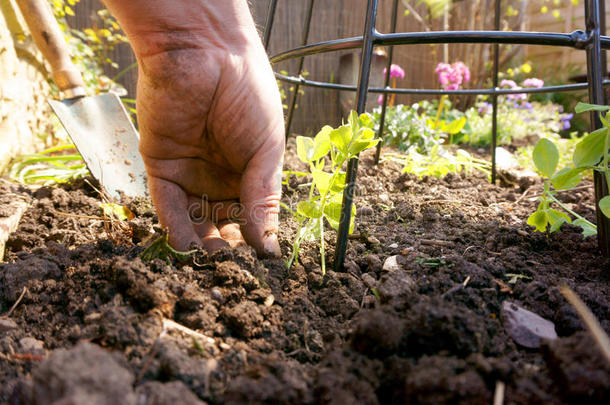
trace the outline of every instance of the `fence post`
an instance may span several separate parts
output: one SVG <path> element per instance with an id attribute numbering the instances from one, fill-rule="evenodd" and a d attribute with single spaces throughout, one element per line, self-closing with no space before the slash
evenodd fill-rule
<path id="1" fill-rule="evenodd" d="M 365 109 L 369 80 L 373 47 L 373 42 L 377 34 L 375 28 L 378 0 L 368 0 L 367 10 L 363 40 L 359 78 L 358 83 L 356 104 L 358 114 L 364 113 Z M 346 176 L 346 186 L 343 193 L 342 207 L 336 246 L 334 262 L 334 271 L 341 271 L 345 260 L 348 239 L 350 220 L 352 209 L 353 195 L 358 165 L 358 158 L 353 158 L 348 162 Z"/>
<path id="2" fill-rule="evenodd" d="M 602 54 L 600 38 L 600 0 L 585 0 L 585 18 L 587 34 L 589 38 L 589 42 L 586 47 L 587 70 L 589 102 L 595 104 L 605 104 L 604 90 L 602 84 L 603 77 L 602 68 Z M 598 203 L 604 196 L 608 195 L 608 186 L 602 173 L 594 170 L 595 199 L 597 226 L 598 246 L 604 256 L 609 258 L 610 252 L 609 240 L 610 220 L 601 211 Z M 597 112 L 591 112 L 591 131 L 599 129 L 602 125 Z"/>

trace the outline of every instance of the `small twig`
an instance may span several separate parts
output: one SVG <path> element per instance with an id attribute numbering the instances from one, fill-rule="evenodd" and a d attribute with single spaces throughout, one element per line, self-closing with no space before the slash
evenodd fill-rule
<path id="1" fill-rule="evenodd" d="M 66 213 L 54 210 L 51 210 L 51 213 L 64 216 L 76 218 L 86 219 L 97 220 L 106 222 L 110 222 L 111 220 L 107 218 L 96 216 L 91 216 L 79 214 Z"/>
<path id="2" fill-rule="evenodd" d="M 467 276 L 462 285 L 464 286 L 462 287 L 466 287 L 469 282 L 471 278 L 470 276 Z"/>
<path id="3" fill-rule="evenodd" d="M 192 337 L 199 338 L 202 342 L 210 344 L 215 344 L 214 339 L 177 323 L 173 321 L 167 319 L 163 319 L 163 331 L 172 330 L 176 330 Z"/>
<path id="4" fill-rule="evenodd" d="M 154 358 L 155 358 L 159 351 L 160 344 L 159 343 L 165 331 L 162 331 L 159 336 L 155 341 L 153 345 L 149 351 L 142 367 L 138 373 L 135 380 L 135 384 L 138 384 L 142 379 L 150 367 Z"/>
<path id="5" fill-rule="evenodd" d="M 497 381 L 496 384 L 494 396 L 493 405 L 503 405 L 504 401 L 505 393 L 505 383 L 501 381 Z"/>
<path id="6" fill-rule="evenodd" d="M 494 282 L 499 286 L 500 286 L 500 291 L 506 293 L 513 294 L 513 292 L 511 288 L 505 283 L 502 281 L 497 279 L 493 279 Z"/>
<path id="7" fill-rule="evenodd" d="M 6 317 L 10 317 L 12 313 L 16 308 L 23 298 L 27 290 L 27 287 L 24 286 L 21 294 L 17 300 L 13 305 L 8 312 L 7 311 Z"/>
<path id="8" fill-rule="evenodd" d="M 462 254 L 463 257 L 470 249 L 476 248 L 476 246 L 472 245 L 474 246 L 468 246 L 464 251 Z"/>
<path id="9" fill-rule="evenodd" d="M 525 190 L 521 196 L 514 201 L 513 205 L 517 204 L 518 203 L 526 197 L 530 190 L 537 186 L 531 186 Z"/>
<path id="10" fill-rule="evenodd" d="M 583 321 L 609 363 L 610 363 L 610 339 L 603 329 L 598 321 L 590 310 L 574 291 L 567 286 L 564 286 L 559 290 L 566 299 L 574 308 Z"/>
<path id="11" fill-rule="evenodd" d="M 37 355 L 29 353 L 16 353 L 12 354 L 13 359 L 24 360 L 33 360 L 40 361 L 44 359 L 46 357 L 43 355 Z"/>
<path id="12" fill-rule="evenodd" d="M 419 240 L 422 245 L 429 245 L 447 247 L 453 247 L 454 245 L 452 242 L 440 240 L 425 239 L 421 239 Z"/>

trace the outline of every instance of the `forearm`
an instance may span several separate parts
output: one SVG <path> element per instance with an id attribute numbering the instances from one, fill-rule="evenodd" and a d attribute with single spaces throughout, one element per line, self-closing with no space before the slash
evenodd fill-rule
<path id="1" fill-rule="evenodd" d="M 202 0 L 152 0 L 102 0 L 116 18 L 127 35 L 138 58 L 157 53 L 187 48 L 229 48 L 234 51 L 252 46 L 260 42 L 246 0 L 224 0 L 220 1 Z"/>

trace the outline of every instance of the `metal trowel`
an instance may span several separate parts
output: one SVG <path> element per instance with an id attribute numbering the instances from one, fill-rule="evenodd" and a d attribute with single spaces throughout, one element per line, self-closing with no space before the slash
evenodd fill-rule
<path id="1" fill-rule="evenodd" d="M 16 0 L 26 21 L 37 46 L 51 66 L 52 78 L 61 91 L 64 98 L 60 100 L 48 100 L 51 106 L 82 156 L 89 170 L 111 197 L 120 198 L 121 194 L 131 197 L 143 196 L 148 197 L 145 167 L 141 156 L 138 151 L 139 136 L 118 96 L 112 92 L 95 96 L 86 96 L 82 76 L 71 61 L 63 35 L 46 0 Z"/>

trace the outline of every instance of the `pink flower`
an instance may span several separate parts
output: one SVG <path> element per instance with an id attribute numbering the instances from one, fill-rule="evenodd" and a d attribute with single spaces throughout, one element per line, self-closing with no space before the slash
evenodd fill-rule
<path id="1" fill-rule="evenodd" d="M 523 86 L 528 87 L 540 88 L 544 86 L 544 81 L 540 79 L 536 78 L 528 78 L 523 81 Z"/>
<path id="2" fill-rule="evenodd" d="M 459 61 L 453 64 L 454 70 L 456 70 L 461 76 L 463 80 L 463 82 L 469 82 L 471 77 L 471 74 L 469 69 L 463 62 Z"/>
<path id="3" fill-rule="evenodd" d="M 390 78 L 401 78 L 401 79 L 405 77 L 405 73 L 404 71 L 399 65 L 395 64 L 391 64 L 390 71 Z M 387 69 L 384 69 L 384 76 L 387 72 Z"/>
<path id="4" fill-rule="evenodd" d="M 500 86 L 503 87 L 509 87 L 513 89 L 517 88 L 518 87 L 515 81 L 507 79 L 503 79 L 500 83 Z"/>
<path id="5" fill-rule="evenodd" d="M 458 90 L 461 84 L 470 81 L 471 76 L 469 68 L 462 62 L 456 62 L 452 64 L 449 64 L 441 62 L 436 66 L 435 72 L 437 73 L 439 82 L 445 90 Z"/>
<path id="6" fill-rule="evenodd" d="M 380 105 L 383 105 L 383 94 L 380 94 L 377 99 L 377 103 Z"/>

